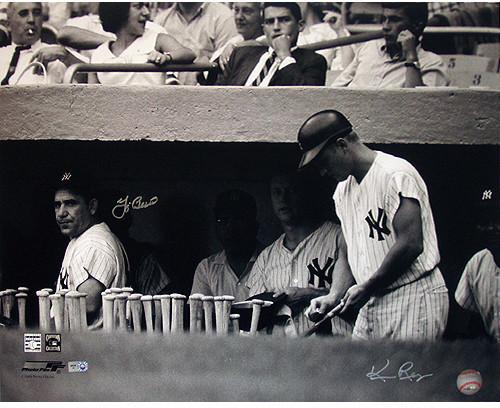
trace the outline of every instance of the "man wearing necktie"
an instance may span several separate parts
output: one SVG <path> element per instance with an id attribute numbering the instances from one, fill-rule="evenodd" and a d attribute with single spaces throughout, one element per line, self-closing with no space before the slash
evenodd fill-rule
<path id="1" fill-rule="evenodd" d="M 237 47 L 234 51 L 229 61 L 225 78 L 217 84 L 222 85 L 253 86 L 263 87 L 270 86 L 321 86 L 325 84 L 325 79 L 327 66 L 326 61 L 322 56 L 312 51 L 298 48 L 296 46 L 299 33 L 303 30 L 304 24 L 298 3 L 264 3 L 263 10 L 263 29 L 268 45 L 255 44 Z"/>
<path id="2" fill-rule="evenodd" d="M 44 78 L 41 74 L 41 68 L 30 70 L 20 77 L 24 69 L 32 62 L 37 61 L 43 64 L 47 71 L 48 83 L 61 83 L 64 75 L 67 53 L 65 49 L 58 45 L 47 45 L 40 41 L 43 19 L 41 3 L 14 3 L 8 3 L 7 14 L 7 20 L 13 44 L 0 48 L 0 77 L 1 85 L 14 85 L 19 80 L 19 84 L 35 84 L 44 82 Z"/>

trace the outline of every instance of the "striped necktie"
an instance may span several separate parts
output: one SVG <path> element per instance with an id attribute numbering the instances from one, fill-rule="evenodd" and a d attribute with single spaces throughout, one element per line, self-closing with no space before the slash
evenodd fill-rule
<path id="1" fill-rule="evenodd" d="M 252 86 L 259 86 L 264 79 L 267 75 L 277 56 L 275 52 L 273 52 L 270 57 L 269 56 L 256 79 L 253 81 Z"/>
<path id="2" fill-rule="evenodd" d="M 4 78 L 1 83 L 1 86 L 8 85 L 10 79 L 15 72 L 16 70 L 21 51 L 31 48 L 31 45 L 20 45 L 15 47 L 15 50 L 12 56 L 6 76 Z"/>

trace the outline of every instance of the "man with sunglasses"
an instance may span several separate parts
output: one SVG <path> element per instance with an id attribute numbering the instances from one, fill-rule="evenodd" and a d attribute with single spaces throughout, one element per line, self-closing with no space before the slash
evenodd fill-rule
<path id="1" fill-rule="evenodd" d="M 263 3 L 263 29 L 268 45 L 247 45 L 236 48 L 229 61 L 225 79 L 220 81 L 218 85 L 253 86 L 265 87 L 270 86 L 324 86 L 327 66 L 324 57 L 310 50 L 301 49 L 296 47 L 298 37 L 304 26 L 300 8 L 297 3 L 282 2 L 284 3 Z"/>
<path id="2" fill-rule="evenodd" d="M 216 236 L 223 250 L 202 260 L 196 268 L 191 293 L 199 293 L 209 296 L 215 296 L 230 295 L 234 296 L 236 301 L 242 301 L 247 299 L 249 294 L 246 284 L 250 270 L 263 247 L 256 238 L 258 229 L 256 203 L 254 198 L 249 194 L 241 190 L 229 190 L 218 194 L 214 209 Z"/>

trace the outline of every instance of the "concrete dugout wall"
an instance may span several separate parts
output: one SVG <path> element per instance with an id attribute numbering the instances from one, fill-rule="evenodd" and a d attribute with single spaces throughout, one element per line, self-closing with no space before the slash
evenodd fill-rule
<path id="1" fill-rule="evenodd" d="M 29 140 L 52 139 L 79 140 L 125 140 L 243 142 L 295 142 L 297 129 L 307 116 L 322 109 L 335 108 L 348 115 L 365 141 L 375 143 L 470 144 L 498 144 L 500 139 L 500 92 L 481 89 L 447 89 L 425 88 L 410 90 L 362 90 L 319 88 L 273 88 L 263 89 L 200 87 L 113 87 L 68 85 L 45 87 L 6 87 L 0 91 L 0 139 Z"/>

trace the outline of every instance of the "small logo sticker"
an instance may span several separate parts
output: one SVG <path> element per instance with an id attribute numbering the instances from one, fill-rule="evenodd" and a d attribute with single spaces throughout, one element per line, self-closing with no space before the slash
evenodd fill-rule
<path id="1" fill-rule="evenodd" d="M 473 395 L 477 393 L 481 389 L 482 385 L 482 378 L 480 372 L 476 370 L 472 369 L 462 371 L 457 378 L 457 387 L 459 391 L 463 394 L 468 395 Z"/>
<path id="2" fill-rule="evenodd" d="M 21 376 L 24 377 L 54 378 L 56 374 L 61 374 L 61 370 L 66 366 L 63 362 L 59 361 L 26 361 L 21 371 Z"/>
<path id="3" fill-rule="evenodd" d="M 25 333 L 24 336 L 24 352 L 41 352 L 41 342 L 42 344 L 41 338 L 41 334 L 39 333 Z"/>
<path id="4" fill-rule="evenodd" d="M 86 361 L 72 361 L 68 362 L 68 372 L 72 373 L 76 373 L 79 372 L 79 373 L 88 371 L 88 362 Z"/>
<path id="5" fill-rule="evenodd" d="M 45 334 L 45 351 L 48 352 L 61 352 L 61 334 Z"/>

